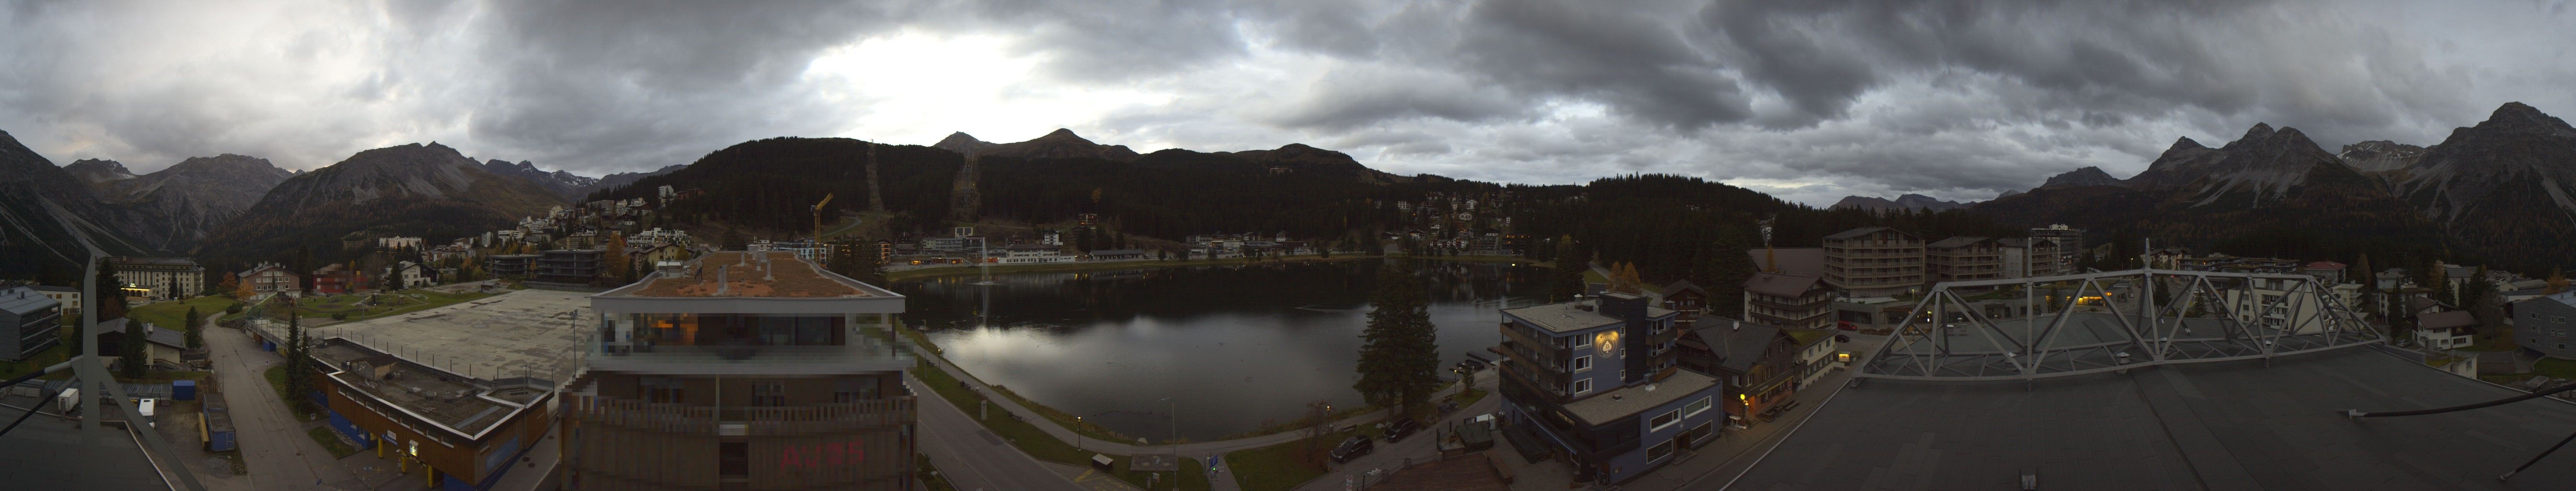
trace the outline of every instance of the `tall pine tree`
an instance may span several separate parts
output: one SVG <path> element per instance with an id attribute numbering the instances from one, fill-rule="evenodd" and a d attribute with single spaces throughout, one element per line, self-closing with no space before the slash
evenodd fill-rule
<path id="1" fill-rule="evenodd" d="M 1368 403 L 1388 408 L 1396 416 L 1410 415 L 1423 406 L 1441 383 L 1438 377 L 1439 356 L 1436 341 L 1436 328 L 1429 319 L 1423 285 L 1409 265 L 1387 267 L 1378 277 L 1378 289 L 1373 297 L 1369 323 L 1362 335 L 1364 342 L 1356 369 L 1360 377 L 1354 387 Z"/>
<path id="2" fill-rule="evenodd" d="M 185 314 L 185 340 L 187 348 L 193 350 L 202 347 L 201 325 L 203 318 L 193 305 Z"/>
<path id="3" fill-rule="evenodd" d="M 309 414 L 316 411 L 308 395 L 313 390 L 311 376 L 312 370 L 307 366 L 309 346 L 303 331 L 300 326 L 300 316 L 290 308 L 289 313 L 287 339 L 283 347 L 286 360 L 284 371 L 286 395 L 298 414 Z"/>

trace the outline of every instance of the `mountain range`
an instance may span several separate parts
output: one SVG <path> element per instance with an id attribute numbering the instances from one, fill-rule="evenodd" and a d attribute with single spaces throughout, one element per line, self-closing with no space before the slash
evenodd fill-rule
<path id="1" fill-rule="evenodd" d="M 484 171 L 497 175 L 521 179 L 545 189 L 566 201 L 578 200 L 599 185 L 600 179 L 576 175 L 560 170 L 549 172 L 538 169 L 530 162 L 524 160 L 514 164 L 502 160 L 494 159 L 481 164 Z"/>
<path id="2" fill-rule="evenodd" d="M 1904 194 L 1894 200 L 1873 197 L 1849 196 L 1828 207 L 1830 209 L 1851 209 L 1877 211 L 1904 211 L 1917 210 L 1935 212 L 1950 210 L 1967 206 L 1966 203 L 1941 200 L 1918 194 Z"/>
<path id="3" fill-rule="evenodd" d="M 550 207 L 567 202 L 557 193 L 527 179 L 496 174 L 453 149 L 434 142 L 365 150 L 337 163 L 284 180 L 210 238 L 197 255 L 201 261 L 226 267 L 277 258 L 278 254 L 300 250 L 326 263 L 376 237 L 417 236 L 439 240 L 476 234 L 508 226 L 521 216 L 541 215 Z"/>
<path id="4" fill-rule="evenodd" d="M 74 229 L 89 231 L 117 253 L 195 255 L 217 266 L 276 259 L 290 250 L 333 251 L 379 236 L 457 237 L 489 230 L 568 201 L 649 196 L 661 184 L 725 196 L 675 209 L 721 227 L 788 232 L 813 226 L 805 209 L 826 193 L 843 196 L 832 209 L 855 210 L 881 200 L 905 229 L 934 229 L 955 212 L 1043 223 L 1086 209 L 1120 217 L 1131 232 L 1161 236 L 1220 230 L 1290 230 L 1297 234 L 1330 234 L 1381 219 L 1368 203 L 1419 191 L 1493 186 L 1432 176 L 1398 176 L 1373 169 L 1340 152 L 1291 143 L 1275 149 L 1222 152 L 1169 149 L 1143 154 L 1058 130 L 1028 141 L 992 144 L 958 132 L 930 146 L 875 144 L 849 139 L 770 138 L 737 144 L 685 165 L 592 178 L 500 160 L 478 162 L 436 142 L 366 150 L 325 168 L 293 174 L 255 157 L 228 154 L 189 159 L 160 172 L 136 175 L 114 160 L 83 160 L 59 168 L 0 132 L 0 206 L 2 274 L 24 275 L 49 265 L 76 264 L 63 241 Z M 2477 258 L 2534 271 L 2576 262 L 2576 253 L 2557 247 L 2576 233 L 2576 128 L 2527 105 L 2511 103 L 2435 145 L 2420 147 L 2381 140 L 2355 143 L 2329 153 L 2297 129 L 2259 124 L 2217 148 L 2180 137 L 2138 174 L 2122 180 L 2090 166 L 2050 177 L 2037 188 L 1964 204 L 1911 193 L 1892 199 L 1851 197 L 1829 209 L 1963 211 L 2010 228 L 2064 223 L 2093 231 L 2098 239 L 2115 234 L 2234 252 L 2346 260 L 2359 253 Z M 881 176 L 870 186 L 866 163 L 873 147 Z"/>

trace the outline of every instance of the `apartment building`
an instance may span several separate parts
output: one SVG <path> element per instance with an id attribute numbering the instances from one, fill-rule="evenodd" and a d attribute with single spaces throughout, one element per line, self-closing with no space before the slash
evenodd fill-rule
<path id="1" fill-rule="evenodd" d="M 2006 238 L 1995 240 L 2000 248 L 2004 278 L 2027 278 L 2068 274 L 2068 265 L 2061 260 L 2060 248 L 2054 240 L 2045 238 Z"/>
<path id="2" fill-rule="evenodd" d="M 1852 297 L 1889 297 L 1921 290 L 1925 282 L 1924 243 L 1914 235 L 1886 227 L 1862 227 L 1823 237 L 1824 281 Z"/>
<path id="3" fill-rule="evenodd" d="M 133 286 L 149 290 L 147 297 L 156 300 L 166 300 L 191 298 L 205 291 L 205 270 L 191 259 L 184 258 L 134 257 L 112 257 L 108 259 L 113 266 L 118 280 Z"/>
<path id="4" fill-rule="evenodd" d="M 1674 460 L 1684 449 L 1696 447 L 1714 438 L 1723 412 L 1715 411 L 1720 387 L 1714 376 L 1674 366 L 1675 311 L 1650 306 L 1645 297 L 1613 292 L 1596 299 L 1503 310 L 1502 344 L 1494 350 L 1508 359 L 1501 388 L 1506 431 L 1523 432 L 1515 440 L 1545 442 L 1575 466 L 1577 482 L 1623 483 Z"/>
<path id="5" fill-rule="evenodd" d="M 2004 276 L 2002 249 L 1992 238 L 1968 236 L 1948 238 L 1925 245 L 1925 255 L 1931 283 L 1998 279 Z"/>

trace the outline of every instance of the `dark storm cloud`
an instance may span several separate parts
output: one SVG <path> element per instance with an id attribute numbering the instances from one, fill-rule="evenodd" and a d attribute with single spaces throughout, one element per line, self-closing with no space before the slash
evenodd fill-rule
<path id="1" fill-rule="evenodd" d="M 187 156 L 231 152 L 265 156 L 291 167 L 315 168 L 365 148 L 437 139 L 474 154 L 596 174 L 673 165 L 744 140 L 786 135 L 827 136 L 916 122 L 925 94 L 853 94 L 809 70 L 816 59 L 891 36 L 988 37 L 1035 64 L 995 100 L 1141 93 L 1143 102 L 1032 116 L 1015 102 L 992 102 L 981 118 L 1034 118 L 1150 151 L 1150 142 L 1219 152 L 1300 142 L 1330 145 L 1386 170 L 1537 183 L 1580 182 L 1615 172 L 1669 172 L 1729 180 L 1820 205 L 1848 193 L 1980 199 L 2089 164 L 2126 176 L 2180 135 L 2218 146 L 2255 122 L 2298 127 L 2327 145 L 2382 138 L 2427 145 L 2509 99 L 2576 113 L 2576 102 L 2558 86 L 2572 75 L 2565 3 L 2248 1 L 1542 0 L 1218 0 L 763 2 L 512 2 L 399 0 L 236 5 L 16 2 L 1 9 L 0 126 L 59 160 L 112 157 L 144 172 Z M 862 58 L 866 78 L 925 76 L 877 68 Z"/>
<path id="2" fill-rule="evenodd" d="M 528 153 L 500 158 L 528 158 L 597 173 L 616 168 L 636 169 L 681 162 L 733 142 L 773 136 L 827 134 L 844 125 L 853 114 L 813 99 L 808 91 L 793 90 L 808 62 L 820 52 L 898 25 L 905 6 L 885 3 L 727 2 L 680 2 L 639 5 L 633 2 L 505 2 L 490 4 L 488 33 L 479 53 L 493 62 L 477 77 L 489 77 L 493 87 L 487 104 L 472 113 L 471 135 L 500 149 Z"/>

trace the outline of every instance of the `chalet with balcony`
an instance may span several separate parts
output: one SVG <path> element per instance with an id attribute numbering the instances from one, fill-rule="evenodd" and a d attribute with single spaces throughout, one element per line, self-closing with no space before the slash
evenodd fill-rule
<path id="1" fill-rule="evenodd" d="M 1704 371 L 1719 380 L 1723 407 L 1731 424 L 1740 427 L 1769 418 L 1774 408 L 1793 399 L 1796 387 L 1793 382 L 1804 374 L 1797 356 L 1802 343 L 1780 328 L 1758 324 L 1736 322 L 1723 324 L 1712 323 L 1691 331 L 1701 349 L 1683 349 L 1680 363 L 1685 370 Z"/>
<path id="2" fill-rule="evenodd" d="M 1675 366 L 1676 311 L 1651 306 L 1645 297 L 1615 292 L 1598 298 L 1504 310 L 1501 327 L 1503 342 L 1496 350 L 1507 358 L 1501 392 L 1512 438 L 1566 458 L 1577 469 L 1577 480 L 1606 483 L 1621 483 L 1670 462 L 1716 436 L 1716 378 Z"/>
<path id="3" fill-rule="evenodd" d="M 1746 322 L 1774 327 L 1795 328 L 1829 328 L 1835 325 L 1832 290 L 1818 278 L 1774 273 L 1761 272 L 1750 275 L 1744 284 L 1744 317 Z"/>
<path id="4" fill-rule="evenodd" d="M 1709 305 L 1709 293 L 1704 289 L 1686 280 L 1679 280 L 1660 288 L 1659 307 L 1677 312 L 1677 322 L 1680 327 L 1686 329 L 1697 320 Z"/>

